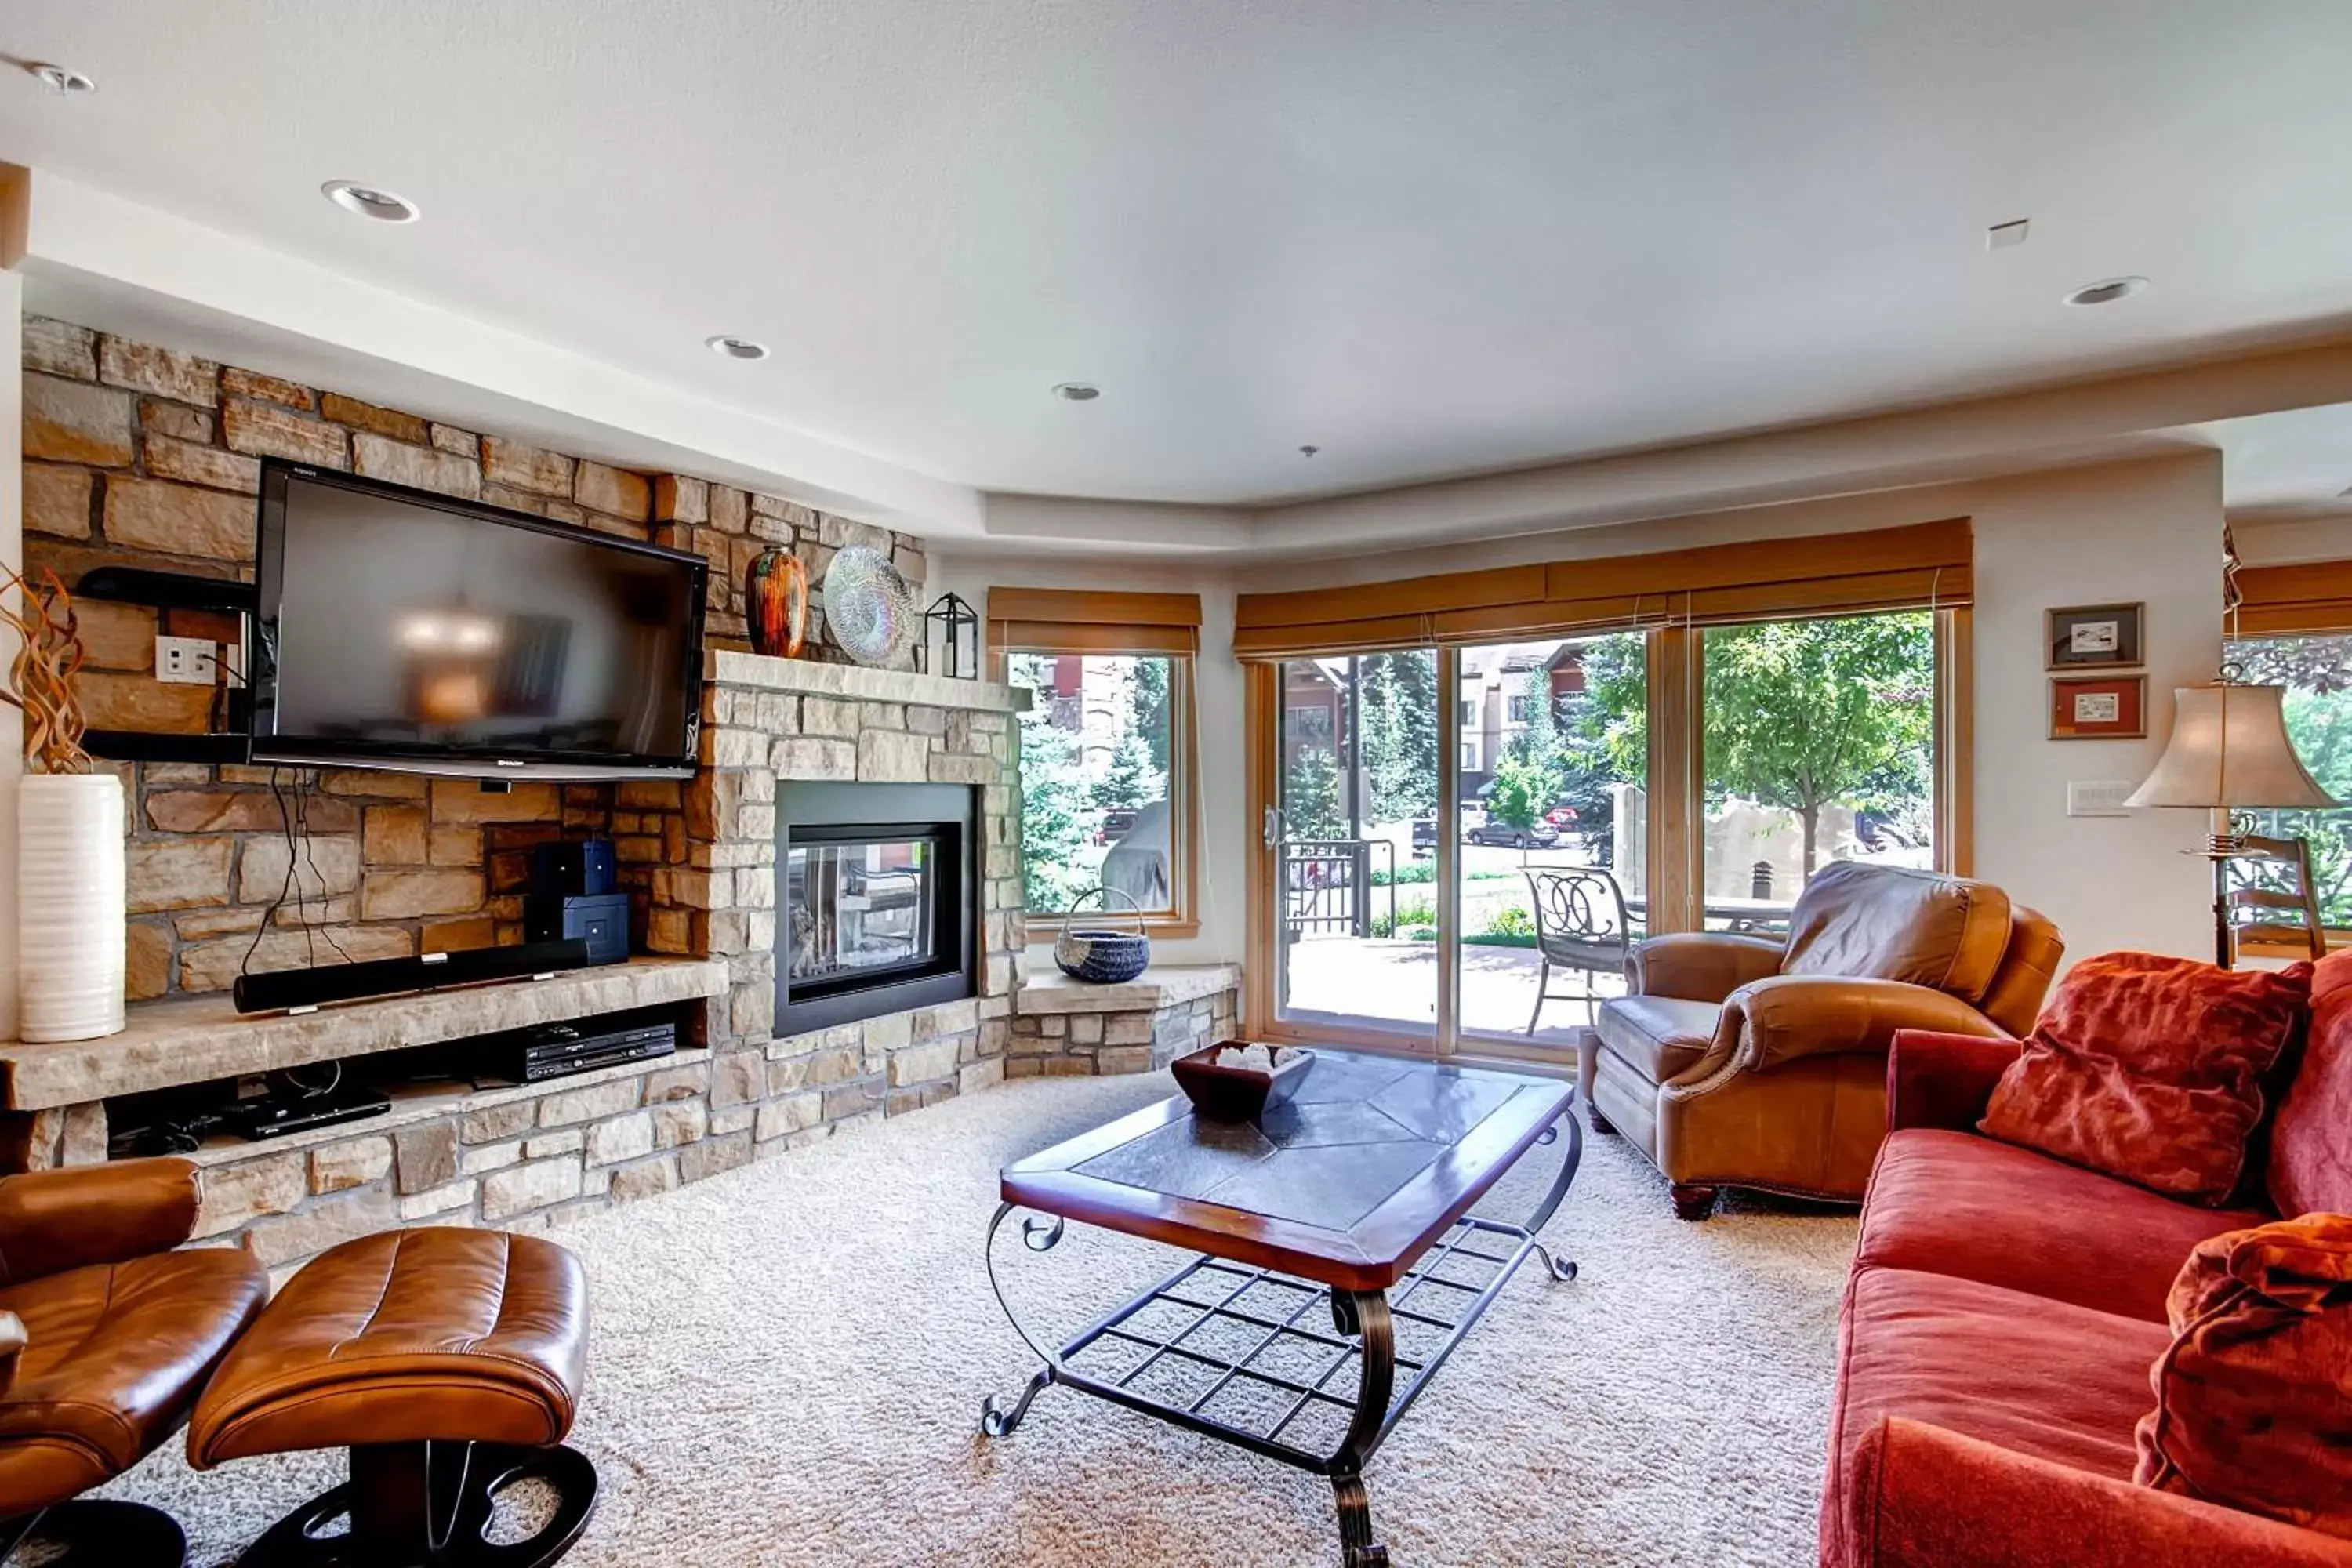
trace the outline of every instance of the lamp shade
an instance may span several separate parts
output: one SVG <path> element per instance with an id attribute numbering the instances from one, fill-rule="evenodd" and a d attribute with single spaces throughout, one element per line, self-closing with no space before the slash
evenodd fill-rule
<path id="1" fill-rule="evenodd" d="M 2284 687 L 2222 682 L 2175 689 L 2176 713 L 2168 744 L 2155 769 L 2127 800 L 2128 805 L 2208 808 L 2320 808 L 2338 805 L 2304 765 L 2285 731 L 2283 706 Z"/>

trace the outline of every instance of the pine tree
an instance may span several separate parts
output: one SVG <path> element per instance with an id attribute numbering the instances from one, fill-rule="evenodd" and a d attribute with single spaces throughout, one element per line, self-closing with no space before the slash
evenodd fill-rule
<path id="1" fill-rule="evenodd" d="M 1170 773 L 1172 722 L 1170 697 L 1171 659 L 1161 657 L 1137 658 L 1128 689 L 1129 732 L 1142 741 L 1147 749 L 1149 770 L 1164 779 Z"/>
<path id="2" fill-rule="evenodd" d="M 1283 813 L 1287 837 L 1293 839 L 1336 839 L 1346 836 L 1346 820 L 1340 799 L 1339 776 L 1334 753 L 1320 746 L 1302 751 L 1293 761 L 1286 778 L 1283 797 Z"/>
<path id="3" fill-rule="evenodd" d="M 1152 752 L 1146 736 L 1129 732 L 1113 747 L 1091 791 L 1093 805 L 1107 809 L 1135 808 L 1165 796 L 1164 776 L 1153 764 Z"/>

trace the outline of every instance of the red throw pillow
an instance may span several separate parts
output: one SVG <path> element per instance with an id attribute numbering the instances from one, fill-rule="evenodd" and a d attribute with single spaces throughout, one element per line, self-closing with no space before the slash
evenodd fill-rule
<path id="1" fill-rule="evenodd" d="M 2216 1206 L 2231 1199 L 2246 1166 L 2249 1140 L 2264 1115 L 2263 1079 L 2302 1028 L 2307 1011 L 2311 965 L 2304 963 L 2284 972 L 2232 972 L 2189 960 L 2126 952 L 2086 960 L 2069 972 L 2024 1047 L 1997 1084 L 1979 1131 L 2189 1202 Z"/>
<path id="2" fill-rule="evenodd" d="M 2288 1215 L 2315 1211 L 2352 1213 L 2352 950 L 2344 950 L 2319 962 L 2313 975 L 2310 1026 L 2300 1068 L 2282 1100 L 2272 1129 L 2267 1164 L 2267 1192 L 2276 1211 Z"/>
<path id="3" fill-rule="evenodd" d="M 2352 1538 L 2352 1217 L 2315 1214 L 2209 1238 L 2194 1249 L 2169 1292 L 2167 1310 L 2176 1336 L 2150 1370 L 2158 1407 L 2137 1425 L 2137 1483 L 2264 1515 L 2339 1537 Z"/>

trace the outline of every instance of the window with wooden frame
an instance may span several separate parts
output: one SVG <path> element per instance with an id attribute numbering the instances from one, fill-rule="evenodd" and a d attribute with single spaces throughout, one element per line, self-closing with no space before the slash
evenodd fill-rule
<path id="1" fill-rule="evenodd" d="M 2352 803 L 2352 561 L 2241 569 L 2236 577 L 2243 598 L 2224 647 L 2224 660 L 2237 679 L 2286 688 L 2284 709 L 2288 735 L 2306 767 L 2333 797 Z M 2267 837 L 2305 839 L 2308 846 L 2315 892 L 2330 947 L 2352 945 L 2352 805 L 2330 810 L 2256 812 L 2255 832 Z M 2232 875 L 2251 886 L 2265 886 L 2282 875 L 2274 864 L 2251 860 L 2232 865 Z M 2244 952 L 2300 958 L 2304 951 L 2248 942 Z"/>
<path id="2" fill-rule="evenodd" d="M 1139 913 L 1154 934 L 1177 937 L 1197 934 L 1199 821 L 1194 677 L 1201 612 L 1198 595 L 992 587 L 988 596 L 991 658 L 1002 679 L 1032 690 L 1032 708 L 1020 720 L 1023 873 L 1031 930 L 1056 930 L 1076 904 L 1089 920 Z"/>
<path id="3" fill-rule="evenodd" d="M 1811 871 L 1836 858 L 1970 870 L 1972 528 L 1956 519 L 1904 528 L 1530 565 L 1284 595 L 1240 595 L 1235 651 L 1247 663 L 1276 670 L 1341 664 L 1364 648 L 1435 647 L 1443 682 L 1458 683 L 1461 728 L 1445 749 L 1435 823 L 1410 825 L 1414 846 L 1432 838 L 1439 864 L 1408 879 L 1437 884 L 1416 901 L 1434 921 L 1389 917 L 1380 875 L 1300 879 L 1288 815 L 1276 815 L 1253 868 L 1252 1027 L 1328 1027 L 1308 991 L 1285 979 L 1294 971 L 1353 1001 L 1345 1023 L 1393 1031 L 1407 1009 L 1371 1006 L 1397 942 L 1408 934 L 1435 944 L 1437 1047 L 1538 1053 L 1560 1047 L 1572 1018 L 1554 1019 L 1532 964 L 1511 962 L 1541 921 L 1525 906 L 1536 873 L 1596 867 L 1614 876 L 1635 935 L 1715 926 L 1770 932 Z M 1253 771 L 1254 818 L 1276 803 L 1288 774 L 1262 758 Z M 1274 746 L 1275 682 L 1254 680 L 1255 745 Z M 1350 924 L 1328 908 L 1354 881 L 1367 885 L 1371 906 Z M 1283 962 L 1309 941 L 1366 946 L 1359 960 L 1318 949 L 1313 964 Z M 1360 830 L 1368 842 L 1403 838 L 1399 826 L 1376 820 Z M 1310 891 L 1319 901 L 1306 918 L 1291 907 Z M 1343 798 L 1368 792 L 1342 778 Z"/>

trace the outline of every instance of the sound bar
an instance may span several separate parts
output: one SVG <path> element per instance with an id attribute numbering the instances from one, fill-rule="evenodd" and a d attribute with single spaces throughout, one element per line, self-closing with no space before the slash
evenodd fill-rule
<path id="1" fill-rule="evenodd" d="M 445 988 L 587 966 L 591 962 L 588 942 L 578 938 L 425 955 L 421 957 L 368 961 L 289 971 L 238 975 L 233 985 L 233 1003 L 239 1014 L 302 1009 L 358 998 Z"/>

